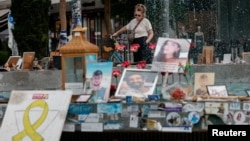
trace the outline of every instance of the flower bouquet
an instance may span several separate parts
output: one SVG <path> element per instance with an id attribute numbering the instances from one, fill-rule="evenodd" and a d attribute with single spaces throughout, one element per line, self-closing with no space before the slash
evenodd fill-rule
<path id="1" fill-rule="evenodd" d="M 163 99 L 170 100 L 179 101 L 184 100 L 188 97 L 189 93 L 193 90 L 192 89 L 190 85 L 186 83 L 181 83 L 177 82 L 170 85 L 166 86 L 168 87 L 162 88 L 162 95 Z"/>

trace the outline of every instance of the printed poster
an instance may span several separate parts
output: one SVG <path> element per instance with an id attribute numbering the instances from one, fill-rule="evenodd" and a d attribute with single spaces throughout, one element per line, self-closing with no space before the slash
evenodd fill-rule
<path id="1" fill-rule="evenodd" d="M 173 73 L 183 72 L 185 67 L 188 60 L 188 56 L 191 40 L 187 39 L 183 39 L 167 38 L 159 37 L 161 38 L 158 38 L 157 44 L 154 55 L 151 69 L 156 71 L 163 72 L 175 72 Z"/>
<path id="2" fill-rule="evenodd" d="M 109 98 L 110 92 L 110 87 L 111 83 L 113 66 L 113 62 L 89 62 L 88 64 L 87 62 L 86 79 L 84 91 L 88 93 L 87 91 L 92 91 L 92 95 L 89 101 L 90 102 L 99 102 L 97 103 L 103 102 L 107 102 Z"/>
<path id="3" fill-rule="evenodd" d="M 15 90 L 11 92 L 10 100 L 9 100 L 2 124 L 0 132 L 1 138 L 2 141 L 59 141 L 60 139 L 65 120 L 72 95 L 72 91 L 59 91 L 61 90 L 53 91 L 31 91 L 33 90 L 27 91 L 17 91 Z"/>

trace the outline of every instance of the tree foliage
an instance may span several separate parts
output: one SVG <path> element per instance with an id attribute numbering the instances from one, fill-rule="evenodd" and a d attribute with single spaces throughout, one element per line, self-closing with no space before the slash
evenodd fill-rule
<path id="1" fill-rule="evenodd" d="M 170 25 L 172 29 L 175 29 L 176 28 L 174 24 L 175 23 L 177 24 L 179 22 L 184 22 L 185 20 L 186 14 L 185 14 L 188 9 L 188 8 L 182 0 L 175 0 L 173 1 L 172 2 L 172 3 L 170 7 Z"/>
<path id="2" fill-rule="evenodd" d="M 51 4 L 51 0 L 12 0 L 11 11 L 15 23 L 14 26 L 13 34 L 18 46 L 20 56 L 24 52 L 28 52 L 33 51 L 36 53 L 36 57 L 39 58 L 43 58 L 41 57 L 47 56 L 48 50 L 47 51 L 48 46 L 48 42 L 49 16 L 48 17 L 49 8 Z"/>
<path id="3" fill-rule="evenodd" d="M 140 3 L 144 4 L 144 0 L 118 0 L 120 1 L 116 0 L 110 0 L 111 4 L 111 18 L 115 18 L 118 15 L 126 21 L 127 21 L 131 20 L 134 16 L 134 7 L 135 5 Z"/>

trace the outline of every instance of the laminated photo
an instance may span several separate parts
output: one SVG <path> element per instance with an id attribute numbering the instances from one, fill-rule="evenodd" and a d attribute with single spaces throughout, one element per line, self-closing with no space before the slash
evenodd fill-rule
<path id="1" fill-rule="evenodd" d="M 159 37 L 161 38 L 158 38 L 156 49 L 154 55 L 151 69 L 156 71 L 165 72 L 175 72 L 175 73 L 179 72 L 183 72 L 185 67 L 188 60 L 188 56 L 191 40 L 187 39 L 183 39 L 167 38 Z"/>

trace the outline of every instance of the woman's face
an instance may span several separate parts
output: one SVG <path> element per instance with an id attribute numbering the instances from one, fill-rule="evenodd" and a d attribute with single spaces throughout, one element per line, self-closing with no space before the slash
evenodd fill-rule
<path id="1" fill-rule="evenodd" d="M 166 45 L 164 46 L 163 53 L 166 54 L 167 54 L 167 58 L 172 58 L 174 55 L 174 53 L 179 51 L 180 49 L 177 43 L 176 43 L 172 41 L 168 41 Z"/>
<path id="2" fill-rule="evenodd" d="M 138 20 L 141 20 L 143 16 L 143 15 L 141 11 L 137 11 L 137 9 L 134 13 L 134 17 Z"/>

